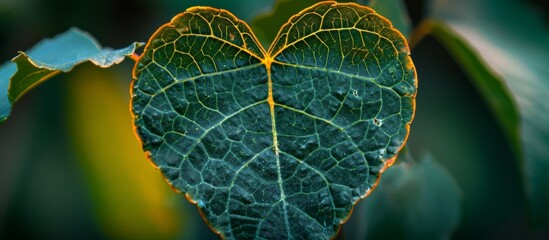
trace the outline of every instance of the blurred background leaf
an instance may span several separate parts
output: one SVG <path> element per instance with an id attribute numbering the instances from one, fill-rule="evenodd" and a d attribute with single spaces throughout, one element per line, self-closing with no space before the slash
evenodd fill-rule
<path id="1" fill-rule="evenodd" d="M 495 74 L 487 65 L 484 61 L 463 39 L 450 29 L 443 23 L 433 20 L 426 20 L 417 27 L 411 42 L 412 47 L 426 35 L 429 34 L 438 39 L 451 54 L 472 81 L 471 82 L 479 92 L 481 96 L 488 105 L 503 129 L 507 135 L 508 139 L 517 158 L 519 158 L 521 153 L 521 148 L 519 140 L 519 118 L 514 100 L 511 98 L 509 90 L 502 80 L 500 76 Z"/>
<path id="2" fill-rule="evenodd" d="M 461 193 L 459 187 L 453 178 L 431 155 L 427 155 L 417 162 L 403 150 L 394 166 L 386 170 L 381 179 L 377 189 L 360 205 L 354 211 L 355 217 L 344 226 L 345 232 L 348 239 L 449 239 L 458 224 L 461 213 Z"/>
<path id="3" fill-rule="evenodd" d="M 391 21 L 393 26 L 397 29 L 408 39 L 412 29 L 411 21 L 408 14 L 404 0 L 370 0 L 363 2 L 367 2 L 370 4 L 364 3 L 360 4 L 368 5 L 374 9 L 378 13 L 385 17 Z"/>
<path id="4" fill-rule="evenodd" d="M 413 156 L 429 153 L 453 176 L 463 193 L 463 203 L 461 219 L 458 227 L 451 237 L 458 239 L 486 239 L 529 238 L 533 237 L 527 223 L 526 205 L 521 182 L 521 173 L 513 153 L 506 140 L 506 136 L 501 130 L 489 107 L 480 95 L 469 77 L 435 37 L 427 36 L 413 50 L 413 60 L 418 70 L 419 90 L 416 101 L 417 108 L 408 143 L 409 149 Z"/>
<path id="5" fill-rule="evenodd" d="M 479 1 L 469 0 L 457 2 L 446 0 L 431 0 L 429 7 L 431 17 L 446 24 L 436 26 L 434 34 L 458 60 L 477 85 L 480 91 L 485 97 L 502 124 L 513 149 L 521 161 L 516 165 L 523 175 L 526 193 L 530 209 L 529 213 L 532 224 L 538 227 L 549 227 L 549 175 L 545 174 L 549 171 L 549 105 L 544 99 L 549 91 L 549 69 L 546 58 L 549 54 L 549 29 L 542 16 L 534 11 L 533 6 L 517 0 L 491 0 Z M 501 94 L 502 89 L 511 93 L 512 101 L 516 101 L 520 118 L 517 122 L 512 103 Z M 491 76 L 474 76 L 478 72 L 469 67 L 472 61 L 477 68 L 486 68 L 485 72 L 496 72 Z M 493 76 L 504 85 L 494 87 Z M 463 56 L 465 52 L 479 54 Z M 480 62 L 474 58 L 480 58 L 485 61 Z M 488 86 L 493 92 L 482 86 Z M 493 95 L 499 95 L 495 100 Z"/>
<path id="6" fill-rule="evenodd" d="M 4 122 L 10 114 L 12 106 L 10 102 L 8 91 L 9 83 L 10 82 L 5 80 L 10 78 L 17 70 L 17 68 L 15 64 L 11 62 L 6 62 L 0 66 L 0 124 Z"/>
<path id="7" fill-rule="evenodd" d="M 129 46 L 125 48 L 116 50 L 108 48 L 102 48 L 93 36 L 77 28 L 72 28 L 54 37 L 42 40 L 26 52 L 20 51 L 18 55 L 10 61 L 0 66 L 0 94 L 6 96 L 0 96 L 0 124 L 8 118 L 12 105 L 27 92 L 33 88 L 61 72 L 69 72 L 75 66 L 84 62 L 89 61 L 100 67 L 106 68 L 123 61 L 127 56 L 131 56 L 144 43 L 133 43 Z M 13 65 L 17 65 L 15 69 Z"/>

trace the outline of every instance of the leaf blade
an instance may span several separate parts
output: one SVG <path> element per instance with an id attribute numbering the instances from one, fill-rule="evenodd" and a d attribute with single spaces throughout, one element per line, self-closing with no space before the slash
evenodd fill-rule
<path id="1" fill-rule="evenodd" d="M 266 54 L 247 25 L 225 11 L 209 8 L 192 8 L 176 17 L 157 31 L 149 41 L 142 57 L 136 65 L 132 90 L 132 109 L 136 130 L 145 150 L 170 184 L 196 205 L 213 230 L 225 238 L 329 238 L 337 232 L 356 202 L 372 191 L 384 169 L 392 164 L 407 137 L 414 110 L 416 75 L 404 37 L 385 19 L 368 8 L 353 4 L 338 4 L 334 2 L 322 2 L 304 10 L 289 22 L 297 24 L 313 23 L 310 36 L 323 32 L 317 22 L 298 19 L 314 12 L 325 12 L 327 22 L 352 15 L 356 17 L 345 24 L 356 27 L 334 26 L 353 33 L 358 40 L 363 33 L 387 38 L 378 46 L 375 41 L 347 43 L 335 42 L 332 47 L 344 53 L 336 59 L 342 63 L 323 68 L 315 65 L 314 49 L 309 49 L 288 23 L 271 49 Z M 372 58 L 353 59 L 353 52 L 349 46 L 372 52 Z M 314 60 L 300 62 L 288 60 L 295 50 Z M 366 75 L 368 62 L 379 71 L 374 75 Z M 292 44 L 282 43 L 282 35 L 298 39 Z M 318 58 L 328 58 L 328 52 L 324 48 Z M 364 71 L 352 70 L 361 63 Z M 310 101 L 319 106 L 306 107 Z M 336 69 L 343 64 L 350 69 Z M 313 85 L 323 88 L 324 81 L 326 89 L 315 89 Z M 310 44 L 321 46 L 318 41 Z"/>

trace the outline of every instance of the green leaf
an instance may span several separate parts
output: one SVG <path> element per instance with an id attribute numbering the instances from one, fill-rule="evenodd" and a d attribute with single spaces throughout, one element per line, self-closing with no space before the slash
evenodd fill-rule
<path id="1" fill-rule="evenodd" d="M 542 18 L 526 7 L 527 5 L 517 0 L 498 1 L 494 0 L 480 1 L 471 0 L 456 2 L 438 0 L 431 3 L 431 15 L 446 25 L 435 25 L 433 33 L 449 50 L 470 74 L 494 111 L 510 139 L 511 145 L 522 160 L 520 166 L 524 174 L 527 194 L 531 206 L 530 213 L 534 224 L 540 226 L 549 226 L 549 178 L 547 174 L 549 170 L 549 129 L 546 125 L 549 121 L 549 106 L 544 99 L 549 91 L 548 71 L 546 58 L 549 54 L 549 34 Z M 513 110 L 513 105 L 503 93 L 507 91 L 518 110 Z"/>
<path id="2" fill-rule="evenodd" d="M 425 34 L 430 34 L 437 38 L 442 43 L 443 43 L 460 65 L 471 78 L 474 85 L 479 91 L 486 102 L 489 106 L 496 117 L 512 145 L 513 149 L 518 157 L 520 150 L 519 133 L 518 128 L 520 121 L 515 102 L 511 97 L 510 93 L 507 87 L 500 77 L 493 72 L 475 50 L 466 43 L 463 38 L 458 35 L 442 22 L 432 20 L 428 20 L 423 22 L 417 29 L 416 33 L 411 40 L 411 44 L 414 45 L 423 38 Z"/>
<path id="3" fill-rule="evenodd" d="M 358 204 L 355 213 L 357 218 L 349 222 L 356 232 L 351 239 L 450 239 L 452 233 L 458 225 L 461 213 L 462 198 L 460 189 L 456 182 L 443 166 L 438 163 L 431 155 L 427 155 L 417 162 L 408 154 L 399 156 L 399 163 L 387 170 L 380 182 L 378 189 L 370 196 L 368 201 Z"/>
<path id="4" fill-rule="evenodd" d="M 142 45 L 141 43 L 134 43 L 127 47 L 122 49 L 115 50 L 107 48 L 102 48 L 99 44 L 91 35 L 76 28 L 72 28 L 67 31 L 51 39 L 47 39 L 40 42 L 27 52 L 22 52 L 10 62 L 3 65 L 0 69 L 0 123 L 6 120 L 10 113 L 13 102 L 14 103 L 27 92 L 38 85 L 57 74 L 63 72 L 69 72 L 75 66 L 81 63 L 89 61 L 98 66 L 105 68 L 121 62 L 125 57 L 133 54 L 136 49 Z"/>
<path id="5" fill-rule="evenodd" d="M 7 62 L 0 66 L 0 124 L 4 122 L 10 114 L 12 105 L 9 99 L 8 92 L 9 80 L 17 70 L 15 63 Z"/>
<path id="6" fill-rule="evenodd" d="M 275 38 L 278 32 L 278 26 L 282 26 L 289 18 L 303 9 L 320 1 L 316 0 L 277 0 L 272 11 L 257 16 L 251 21 L 250 25 L 254 32 L 258 37 L 260 41 L 263 45 L 267 44 L 270 40 Z M 402 32 L 407 37 L 411 29 L 411 24 L 403 3 L 402 0 L 386 0 L 378 1 L 364 0 L 350 1 L 349 0 L 337 1 L 341 3 L 348 2 L 355 2 L 362 5 L 366 5 L 371 7 L 381 15 L 386 17 L 393 23 L 395 28 Z"/>
<path id="7" fill-rule="evenodd" d="M 210 226 L 224 238 L 299 238 L 326 239 L 335 235 L 357 201 L 367 196 L 376 185 L 382 172 L 393 163 L 407 137 L 414 110 L 417 79 L 405 39 L 389 22 L 368 8 L 355 4 L 340 4 L 333 2 L 322 2 L 302 11 L 283 26 L 268 52 L 263 49 L 247 25 L 226 11 L 203 7 L 190 8 L 162 27 L 152 36 L 135 68 L 132 92 L 132 109 L 135 127 L 144 149 L 172 186 L 185 194 L 190 201 L 195 203 Z"/>

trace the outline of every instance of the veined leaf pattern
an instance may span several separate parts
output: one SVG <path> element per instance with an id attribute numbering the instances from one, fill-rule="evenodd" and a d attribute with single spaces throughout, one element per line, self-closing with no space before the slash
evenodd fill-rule
<path id="1" fill-rule="evenodd" d="M 321 2 L 295 15 L 284 25 L 268 51 L 262 48 L 248 26 L 227 11 L 203 7 L 191 8 L 175 17 L 152 36 L 135 68 L 132 90 L 132 109 L 135 127 L 144 149 L 172 187 L 186 195 L 198 208 L 213 230 L 228 239 L 326 239 L 335 235 L 350 213 L 354 204 L 374 189 L 383 170 L 392 164 L 407 138 L 415 107 L 416 74 L 405 39 L 387 20 L 369 8 L 350 3 Z"/>

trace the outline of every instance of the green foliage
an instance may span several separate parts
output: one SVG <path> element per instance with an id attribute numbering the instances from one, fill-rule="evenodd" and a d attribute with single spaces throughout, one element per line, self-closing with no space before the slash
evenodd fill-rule
<path id="1" fill-rule="evenodd" d="M 379 186 L 365 202 L 358 206 L 354 213 L 358 217 L 347 224 L 354 229 L 354 235 L 349 239 L 449 239 L 458 225 L 461 213 L 461 193 L 459 187 L 451 175 L 429 154 L 416 162 L 404 149 L 397 161 L 399 163 L 386 171 L 380 181 Z"/>
<path id="2" fill-rule="evenodd" d="M 7 62 L 0 66 L 0 124 L 4 122 L 10 114 L 11 110 L 11 103 L 9 99 L 8 91 L 9 81 L 10 77 L 18 70 L 15 64 L 10 62 Z"/>
<path id="3" fill-rule="evenodd" d="M 444 23 L 432 20 L 421 23 L 411 44 L 414 44 L 423 38 L 425 34 L 431 34 L 444 44 L 454 57 L 471 77 L 475 86 L 481 93 L 493 112 L 498 118 L 502 127 L 510 139 L 515 152 L 519 155 L 520 149 L 520 145 L 518 142 L 518 135 L 519 117 L 513 100 L 511 99 L 509 91 L 502 81 L 486 64 L 478 55 L 463 39 L 450 29 Z"/>
<path id="4" fill-rule="evenodd" d="M 539 226 L 549 226 L 549 178 L 546 174 L 549 170 L 549 129 L 546 125 L 549 121 L 549 107 L 544 98 L 549 89 L 547 78 L 549 74 L 545 58 L 549 54 L 549 50 L 546 46 L 549 41 L 549 33 L 541 17 L 535 14 L 515 0 L 503 1 L 479 1 L 469 0 L 460 2 L 458 7 L 453 3 L 448 1 L 432 0 L 431 16 L 444 24 L 428 23 L 420 31 L 432 30 L 432 34 L 440 40 L 463 66 L 490 106 L 501 124 L 510 141 L 510 145 L 521 161 L 519 165 L 523 173 L 527 196 L 530 202 L 532 222 Z"/>
<path id="5" fill-rule="evenodd" d="M 417 80 L 405 39 L 389 22 L 368 8 L 355 4 L 338 4 L 334 2 L 322 2 L 301 12 L 285 24 L 267 52 L 260 45 L 247 25 L 227 12 L 209 8 L 190 8 L 157 31 L 150 40 L 134 71 L 132 106 L 136 128 L 145 150 L 173 187 L 183 192 L 198 208 L 209 224 L 225 238 L 330 238 L 338 232 L 341 223 L 347 219 L 354 204 L 374 189 L 382 172 L 393 163 L 406 138 L 413 115 Z"/>
<path id="6" fill-rule="evenodd" d="M 137 48 L 142 45 L 139 43 L 134 43 L 127 47 L 119 50 L 103 49 L 91 35 L 76 28 L 72 28 L 66 32 L 59 35 L 52 39 L 43 41 L 38 44 L 27 52 L 22 52 L 10 62 L 3 65 L 0 69 L 0 123 L 6 120 L 10 113 L 12 104 L 18 100 L 21 96 L 33 88 L 55 75 L 61 72 L 68 72 L 75 66 L 84 62 L 89 61 L 98 66 L 105 68 L 123 61 L 126 56 L 132 55 Z"/>

